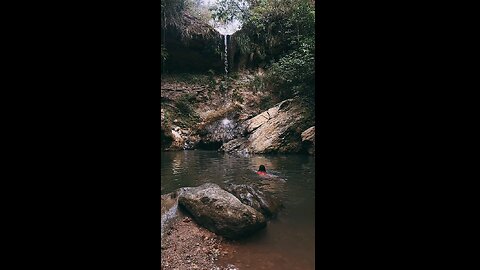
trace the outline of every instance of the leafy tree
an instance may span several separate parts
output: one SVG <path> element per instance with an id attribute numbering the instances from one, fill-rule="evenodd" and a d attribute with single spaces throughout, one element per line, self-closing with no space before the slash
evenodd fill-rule
<path id="1" fill-rule="evenodd" d="M 281 99 L 299 95 L 309 98 L 314 98 L 315 70 L 315 7 L 311 0 L 259 0 L 250 2 L 250 8 L 242 30 L 234 36 L 242 54 L 250 54 L 255 58 L 257 63 L 264 63 L 267 67 L 266 87 Z"/>
<path id="2" fill-rule="evenodd" d="M 243 21 L 248 17 L 248 9 L 249 5 L 246 0 L 218 0 L 215 6 L 210 9 L 212 18 L 218 21 L 228 22 L 235 19 Z"/>
<path id="3" fill-rule="evenodd" d="M 180 34 L 181 39 L 184 43 L 195 36 L 200 36 L 204 38 L 212 38 L 215 34 L 212 28 L 208 26 L 208 21 L 210 17 L 209 11 L 205 8 L 203 8 L 199 0 L 161 0 L 161 23 L 162 37 L 161 41 L 162 49 L 161 47 L 162 71 L 165 71 L 165 63 L 168 56 L 167 51 L 168 46 L 167 35 L 167 30 L 172 30 Z"/>
<path id="4" fill-rule="evenodd" d="M 314 98 L 315 72 L 315 54 L 314 39 L 310 38 L 303 38 L 300 42 L 300 47 L 282 57 L 276 62 L 272 64 L 267 76 L 267 80 L 270 85 L 273 86 L 274 90 L 279 96 L 281 98 L 287 98 L 298 95 L 310 98 Z"/>

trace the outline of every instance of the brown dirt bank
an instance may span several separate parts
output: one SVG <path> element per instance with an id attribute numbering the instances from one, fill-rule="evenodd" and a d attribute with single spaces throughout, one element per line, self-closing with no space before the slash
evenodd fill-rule
<path id="1" fill-rule="evenodd" d="M 219 258 L 235 252 L 233 244 L 222 237 L 218 236 L 204 228 L 196 224 L 194 220 L 182 214 L 182 215 L 171 224 L 165 234 L 161 247 L 161 270 L 188 270 L 192 269 L 207 270 L 230 270 L 239 269 L 232 265 L 221 265 L 217 262 Z"/>

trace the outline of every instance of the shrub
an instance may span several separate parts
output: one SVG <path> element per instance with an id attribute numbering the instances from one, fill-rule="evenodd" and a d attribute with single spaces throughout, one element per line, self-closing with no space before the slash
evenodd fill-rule
<path id="1" fill-rule="evenodd" d="M 284 56 L 276 62 L 272 64 L 267 74 L 267 80 L 277 94 L 282 98 L 288 98 L 299 95 L 310 97 L 314 98 L 315 71 L 314 40 L 310 38 L 302 41 L 299 48 Z"/>

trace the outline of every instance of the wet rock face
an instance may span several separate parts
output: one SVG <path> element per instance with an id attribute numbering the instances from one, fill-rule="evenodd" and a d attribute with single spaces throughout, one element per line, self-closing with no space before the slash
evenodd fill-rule
<path id="1" fill-rule="evenodd" d="M 223 144 L 219 149 L 220 152 L 234 153 L 243 154 L 248 154 L 248 151 L 246 147 L 248 144 L 248 139 L 246 138 L 237 138 L 239 139 L 234 139 L 228 142 Z"/>
<path id="2" fill-rule="evenodd" d="M 315 126 L 313 126 L 307 129 L 301 134 L 303 147 L 304 151 L 305 151 L 310 154 L 313 155 L 315 154 Z"/>
<path id="3" fill-rule="evenodd" d="M 252 185 L 230 185 L 226 187 L 227 191 L 231 193 L 236 197 L 243 203 L 247 205 L 252 207 L 263 214 L 267 217 L 272 217 L 276 215 L 280 209 L 282 205 L 280 201 L 276 198 L 269 194 Z"/>
<path id="4" fill-rule="evenodd" d="M 275 118 L 273 117 L 277 116 L 279 110 L 279 106 L 277 106 L 271 108 L 264 112 L 252 118 L 246 122 L 246 130 L 245 128 L 246 133 L 251 133 L 258 128 L 269 121 L 269 120 Z"/>
<path id="5" fill-rule="evenodd" d="M 169 148 L 169 149 L 174 150 L 179 150 L 184 148 L 184 140 L 180 134 L 177 131 L 173 130 L 171 131 L 173 139 L 173 140 Z"/>
<path id="6" fill-rule="evenodd" d="M 302 151 L 302 142 L 301 133 L 305 128 L 306 122 L 305 114 L 302 107 L 291 98 L 280 103 L 266 111 L 244 122 L 243 125 L 244 129 L 242 133 L 243 138 L 238 138 L 223 144 L 219 151 L 230 153 L 250 153 L 254 154 L 259 153 L 297 153 Z"/>
<path id="7" fill-rule="evenodd" d="M 236 120 L 224 118 L 216 121 L 206 126 L 206 127 L 199 131 L 200 138 L 201 138 L 198 148 L 212 150 L 217 150 L 226 142 L 230 141 L 239 135 L 241 131 L 241 126 L 237 124 Z"/>
<path id="8" fill-rule="evenodd" d="M 200 140 L 199 136 L 192 133 L 190 129 L 183 129 L 177 126 L 171 126 L 166 127 L 161 126 L 161 144 L 162 150 L 172 151 L 179 150 L 188 150 L 195 149 Z"/>
<path id="9" fill-rule="evenodd" d="M 183 192 L 179 196 L 179 204 L 189 212 L 199 224 L 211 231 L 227 238 L 235 239 L 247 236 L 265 227 L 266 223 L 265 217 L 259 212 L 250 206 L 243 204 L 240 200 L 230 193 L 222 189 L 216 184 L 208 183 L 198 187 L 190 188 L 183 188 Z"/>

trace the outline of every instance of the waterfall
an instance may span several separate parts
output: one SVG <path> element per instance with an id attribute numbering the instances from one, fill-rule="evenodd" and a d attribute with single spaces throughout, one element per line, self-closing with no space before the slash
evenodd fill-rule
<path id="1" fill-rule="evenodd" d="M 206 127 L 206 128 L 211 135 L 211 141 L 224 142 L 222 143 L 227 142 L 235 138 L 236 134 L 240 133 L 239 132 L 239 128 L 237 125 L 236 121 L 232 119 L 225 118 L 223 119 L 215 122 Z"/>
<path id="2" fill-rule="evenodd" d="M 225 62 L 224 60 L 225 66 L 225 74 L 228 75 L 228 50 L 227 35 L 223 35 L 224 37 L 225 54 Z"/>
<path id="3" fill-rule="evenodd" d="M 209 23 L 214 29 L 224 37 L 225 55 L 225 61 L 224 59 L 225 67 L 225 74 L 228 75 L 228 35 L 232 35 L 236 32 L 242 28 L 242 23 L 240 15 L 227 21 L 221 21 L 217 19 L 212 18 Z M 250 5 L 245 0 L 235 0 L 237 9 L 238 7 L 237 13 L 241 14 L 241 10 L 247 9 Z M 220 0 L 204 0 L 203 3 L 208 6 L 215 6 Z"/>

